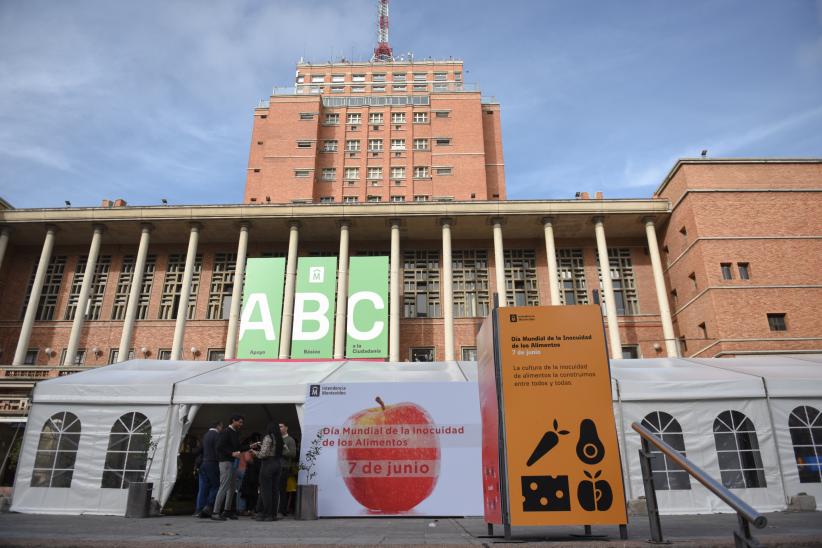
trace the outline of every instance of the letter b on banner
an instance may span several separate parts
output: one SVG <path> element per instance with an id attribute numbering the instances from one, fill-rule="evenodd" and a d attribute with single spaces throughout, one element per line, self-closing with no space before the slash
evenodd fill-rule
<path id="1" fill-rule="evenodd" d="M 388 282 L 389 262 L 388 257 L 354 257 L 350 259 L 347 320 L 346 357 L 351 358 L 385 358 L 388 354 Z"/>
<path id="2" fill-rule="evenodd" d="M 331 358 L 333 353 L 333 320 L 335 308 L 337 257 L 300 257 L 298 261 L 297 277 L 292 334 L 291 358 Z"/>

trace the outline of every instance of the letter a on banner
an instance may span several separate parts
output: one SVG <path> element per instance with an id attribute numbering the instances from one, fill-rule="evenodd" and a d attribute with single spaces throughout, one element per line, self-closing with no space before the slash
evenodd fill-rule
<path id="1" fill-rule="evenodd" d="M 263 358 L 274 359 L 278 357 L 280 325 L 282 312 L 285 263 L 285 258 L 252 258 L 247 260 L 237 356 L 239 358 Z"/>
<path id="2" fill-rule="evenodd" d="M 295 294 L 291 358 L 331 358 L 333 354 L 333 321 L 335 309 L 335 301 L 337 257 L 300 257 L 298 262 L 296 292 Z"/>
<path id="3" fill-rule="evenodd" d="M 350 259 L 347 319 L 346 358 L 384 358 L 388 356 L 388 285 L 389 259 L 386 255 L 379 257 L 354 257 Z"/>

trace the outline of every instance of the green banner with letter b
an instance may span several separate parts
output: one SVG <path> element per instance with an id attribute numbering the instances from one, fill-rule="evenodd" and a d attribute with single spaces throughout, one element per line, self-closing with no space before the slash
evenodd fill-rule
<path id="1" fill-rule="evenodd" d="M 388 302 L 389 258 L 385 256 L 377 257 L 354 257 L 350 259 L 346 336 L 346 358 L 384 358 L 388 356 Z"/>
<path id="2" fill-rule="evenodd" d="M 337 262 L 337 257 L 300 257 L 298 261 L 296 290 L 295 294 L 291 352 L 291 359 L 310 358 L 331 358 L 333 354 L 334 322 Z"/>
<path id="3" fill-rule="evenodd" d="M 282 309 L 285 266 L 285 258 L 252 258 L 247 260 L 244 286 L 237 358 L 276 359 L 278 356 Z"/>

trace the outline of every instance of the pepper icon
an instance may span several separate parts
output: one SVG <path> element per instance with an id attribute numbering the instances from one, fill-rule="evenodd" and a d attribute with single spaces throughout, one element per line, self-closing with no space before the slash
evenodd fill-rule
<path id="1" fill-rule="evenodd" d="M 558 421 L 554 418 L 553 425 L 553 430 L 546 431 L 534 449 L 526 464 L 530 467 L 554 448 L 558 444 L 560 435 L 566 435 L 570 432 L 566 430 L 558 430 Z"/>

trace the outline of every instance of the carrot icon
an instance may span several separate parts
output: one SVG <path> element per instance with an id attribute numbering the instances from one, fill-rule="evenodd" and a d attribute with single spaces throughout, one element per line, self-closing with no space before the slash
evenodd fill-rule
<path id="1" fill-rule="evenodd" d="M 527 462 L 527 466 L 531 466 L 553 449 L 558 444 L 560 435 L 566 435 L 570 432 L 566 430 L 558 430 L 558 423 L 556 419 L 553 420 L 553 429 L 546 432 L 539 441 L 532 453 Z"/>

